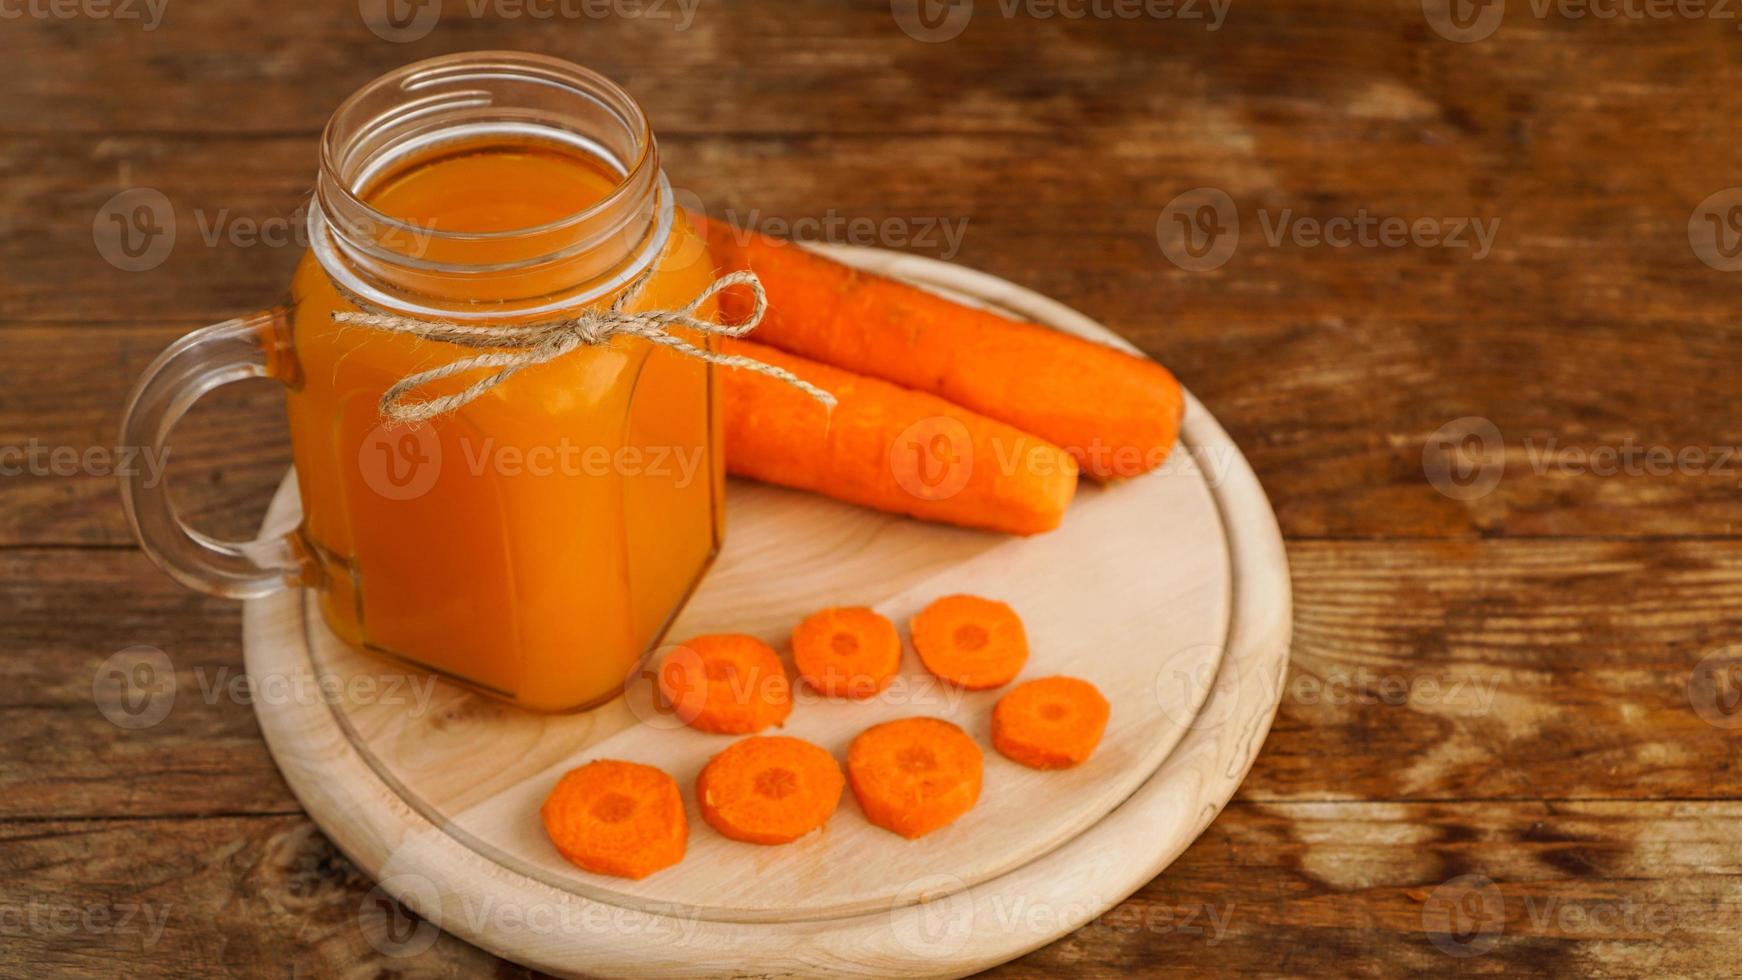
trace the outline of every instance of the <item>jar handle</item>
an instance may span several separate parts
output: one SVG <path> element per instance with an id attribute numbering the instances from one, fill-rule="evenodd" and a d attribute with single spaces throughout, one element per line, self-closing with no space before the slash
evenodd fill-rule
<path id="1" fill-rule="evenodd" d="M 311 581 L 316 569 L 294 532 L 240 543 L 216 540 L 187 525 L 176 512 L 159 467 L 132 467 L 120 477 L 121 498 L 127 518 L 145 553 L 168 574 L 185 585 L 215 595 L 234 598 L 252 598 Z M 273 371 L 275 361 L 289 355 L 281 328 L 288 320 L 289 308 L 279 307 L 194 330 L 167 347 L 146 370 L 131 393 L 122 417 L 121 446 L 136 447 L 161 459 L 173 427 L 199 397 L 223 385 L 250 378 L 271 377 L 288 384 L 287 371 Z"/>

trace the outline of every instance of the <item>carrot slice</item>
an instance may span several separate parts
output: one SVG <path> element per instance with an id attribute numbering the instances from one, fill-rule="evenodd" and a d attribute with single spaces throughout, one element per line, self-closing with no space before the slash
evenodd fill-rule
<path id="1" fill-rule="evenodd" d="M 542 806 L 541 817 L 546 833 L 563 857 L 585 870 L 596 873 L 638 879 L 682 860 L 688 831 L 684 807 L 676 782 L 667 774 L 652 766 L 613 760 L 597 760 L 570 771 L 560 779 Z"/>
<path id="2" fill-rule="evenodd" d="M 864 731 L 850 743 L 847 764 L 848 776 L 858 803 L 870 822 L 912 840 L 951 823 L 974 807 L 981 790 L 983 761 L 980 749 L 960 727 L 938 718 L 915 717 L 879 724 Z"/>
<path id="3" fill-rule="evenodd" d="M 759 844 L 786 844 L 824 825 L 837 808 L 845 782 L 840 767 L 828 752 L 809 742 L 785 736 L 756 736 L 739 741 L 713 757 L 697 776 L 696 793 L 703 819 L 723 835 L 734 840 Z"/>
<path id="4" fill-rule="evenodd" d="M 1075 677 L 1051 676 L 1024 682 L 1003 696 L 994 707 L 992 732 L 994 748 L 1009 759 L 1037 769 L 1070 768 L 1088 759 L 1102 738 L 1110 713 L 1109 703 L 1093 684 Z"/>
<path id="5" fill-rule="evenodd" d="M 1028 645 L 1022 621 L 1007 603 L 966 595 L 951 595 L 935 600 L 909 622 L 915 648 L 928 670 L 941 679 L 970 690 L 990 689 L 1007 683 L 1019 673 L 1028 656 Z"/>
<path id="6" fill-rule="evenodd" d="M 827 696 L 860 699 L 872 697 L 886 687 L 900 668 L 901 641 L 894 625 L 885 617 L 866 607 L 838 607 L 821 610 L 802 621 L 792 634 L 792 647 L 799 674 L 813 689 Z"/>
<path id="7" fill-rule="evenodd" d="M 838 401 L 831 411 L 787 383 L 745 370 L 721 371 L 727 467 L 732 473 L 921 519 L 1025 535 L 1057 528 L 1076 489 L 1078 468 L 1072 456 L 1036 436 L 930 395 L 820 364 L 751 342 L 726 338 L 720 341 L 721 351 L 781 367 L 830 392 Z"/>
<path id="8" fill-rule="evenodd" d="M 661 694 L 682 721 L 699 731 L 728 734 L 748 734 L 783 724 L 791 709 L 791 690 L 785 671 L 776 652 L 757 638 L 742 634 L 718 634 L 693 637 L 669 652 L 658 675 Z"/>
<path id="9" fill-rule="evenodd" d="M 759 341 L 812 360 L 937 396 L 1046 440 L 1073 453 L 1085 473 L 1101 480 L 1135 476 L 1161 465 L 1176 442 L 1184 410 L 1184 392 L 1169 370 L 1152 360 L 1029 322 L 1017 321 L 959 303 L 899 281 L 856 269 L 793 243 L 697 217 L 714 258 L 725 271 L 754 270 L 766 291 L 769 307 L 755 334 Z M 752 292 L 734 288 L 720 295 L 720 309 L 730 323 L 749 314 Z"/>

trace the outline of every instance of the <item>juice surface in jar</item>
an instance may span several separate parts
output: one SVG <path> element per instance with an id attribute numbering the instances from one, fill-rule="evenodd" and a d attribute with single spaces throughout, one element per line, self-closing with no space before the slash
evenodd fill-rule
<path id="1" fill-rule="evenodd" d="M 331 312 L 356 308 L 340 296 L 311 252 L 303 258 L 292 286 L 294 339 L 300 383 L 289 399 L 291 434 L 305 516 L 304 537 L 328 576 L 321 607 L 330 626 L 351 643 L 452 677 L 486 692 L 540 710 L 574 710 L 613 697 L 665 629 L 718 550 L 722 529 L 723 472 L 716 387 L 707 364 L 637 338 L 621 337 L 524 369 L 451 414 L 415 425 L 383 422 L 378 402 L 388 386 L 411 374 L 480 352 L 476 349 L 334 324 Z M 504 264 L 525 251 L 512 234 L 558 222 L 605 199 L 621 179 L 615 170 L 575 147 L 524 139 L 455 144 L 407 161 L 359 192 L 377 212 L 444 233 L 477 233 L 466 245 L 469 262 L 489 264 L 492 235 L 502 235 Z M 582 254 L 500 274 L 408 280 L 449 302 L 559 294 L 586 279 Z M 714 278 L 704 249 L 679 210 L 658 266 L 629 309 L 680 308 Z M 419 389 L 414 398 L 452 393 L 484 375 L 481 371 Z M 429 257 L 440 260 L 443 242 L 431 241 Z"/>

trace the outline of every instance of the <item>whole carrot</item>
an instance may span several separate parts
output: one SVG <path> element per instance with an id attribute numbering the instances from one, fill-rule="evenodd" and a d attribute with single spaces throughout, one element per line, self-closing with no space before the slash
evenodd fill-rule
<path id="1" fill-rule="evenodd" d="M 791 385 L 750 371 L 722 370 L 727 470 L 735 474 L 926 520 L 1026 535 L 1055 529 L 1074 493 L 1078 470 L 1071 455 L 1043 440 L 933 396 L 816 363 L 751 342 L 723 338 L 721 350 L 784 368 L 833 394 L 838 404 L 830 411 Z"/>
<path id="2" fill-rule="evenodd" d="M 823 363 L 933 394 L 1041 437 L 1071 452 L 1085 473 L 1102 480 L 1135 476 L 1161 465 L 1175 443 L 1183 412 L 1183 393 L 1171 373 L 1157 362 L 1040 326 L 968 307 L 893 279 L 857 270 L 794 244 L 714 221 L 697 220 L 705 228 L 713 258 L 728 271 L 753 269 L 766 289 L 770 307 L 756 333 L 758 341 Z M 747 290 L 731 290 L 720 296 L 721 309 L 730 323 L 747 315 L 751 298 Z"/>

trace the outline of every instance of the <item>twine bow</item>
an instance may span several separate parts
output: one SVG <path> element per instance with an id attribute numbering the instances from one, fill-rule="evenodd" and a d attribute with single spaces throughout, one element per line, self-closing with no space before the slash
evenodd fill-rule
<path id="1" fill-rule="evenodd" d="M 712 364 L 755 372 L 791 385 L 830 409 L 837 400 L 828 392 L 779 367 L 746 356 L 722 354 L 701 348 L 669 332 L 677 326 L 704 334 L 740 338 L 757 328 L 767 310 L 766 292 L 753 271 L 737 271 L 716 280 L 681 309 L 626 312 L 625 307 L 639 296 L 652 274 L 651 268 L 622 292 L 608 308 L 545 321 L 511 325 L 469 325 L 416 318 L 388 312 L 341 288 L 343 295 L 364 312 L 332 312 L 332 319 L 341 323 L 490 351 L 404 377 L 386 390 L 380 400 L 381 415 L 400 422 L 423 421 L 453 412 L 504 382 L 522 369 L 561 358 L 581 346 L 602 346 L 618 335 L 632 335 Z M 716 324 L 695 316 L 700 307 L 722 290 L 738 285 L 748 286 L 754 294 L 754 307 L 749 317 L 735 325 Z M 453 394 L 417 401 L 408 398 L 409 393 L 438 380 L 487 367 L 499 369 Z"/>

